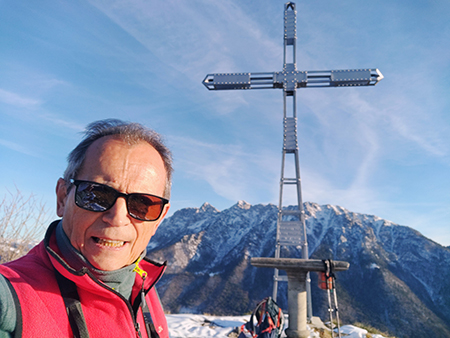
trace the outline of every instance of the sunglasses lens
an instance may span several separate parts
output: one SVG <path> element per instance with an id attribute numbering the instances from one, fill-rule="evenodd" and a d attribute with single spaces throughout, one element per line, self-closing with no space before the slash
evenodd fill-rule
<path id="1" fill-rule="evenodd" d="M 111 188 L 105 185 L 97 184 L 90 182 L 80 182 L 77 187 L 77 191 L 75 200 L 77 205 L 82 208 L 88 210 L 97 212 L 101 212 L 106 210 L 110 208 L 115 201 L 115 191 Z"/>
<path id="2" fill-rule="evenodd" d="M 147 194 L 136 193 L 128 194 L 121 193 L 106 185 L 98 183 L 86 181 L 75 180 L 73 181 L 76 186 L 75 202 L 77 206 L 86 210 L 97 212 L 102 212 L 111 208 L 119 197 L 121 196 L 125 198 L 127 202 L 127 207 L 129 215 L 136 219 L 143 221 L 153 221 L 159 218 L 165 205 L 168 201 L 160 197 Z"/>
<path id="3" fill-rule="evenodd" d="M 161 198 L 154 196 L 142 194 L 130 194 L 128 198 L 128 210 L 131 216 L 137 219 L 147 221 L 152 221 L 158 219 L 163 209 L 165 202 Z"/>

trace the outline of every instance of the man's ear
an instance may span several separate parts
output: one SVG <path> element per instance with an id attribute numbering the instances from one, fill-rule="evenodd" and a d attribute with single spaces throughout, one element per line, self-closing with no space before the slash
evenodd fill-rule
<path id="1" fill-rule="evenodd" d="M 170 208 L 170 202 L 168 203 L 164 206 L 164 209 L 160 218 L 161 223 L 163 219 L 164 219 Z"/>
<path id="2" fill-rule="evenodd" d="M 57 182 L 56 190 L 57 202 L 57 214 L 59 217 L 63 217 L 66 203 L 67 195 L 67 185 L 66 181 L 62 178 L 59 178 Z"/>

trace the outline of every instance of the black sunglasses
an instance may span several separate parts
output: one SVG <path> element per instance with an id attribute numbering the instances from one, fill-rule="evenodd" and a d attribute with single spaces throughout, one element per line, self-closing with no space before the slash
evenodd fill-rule
<path id="1" fill-rule="evenodd" d="M 155 195 L 140 193 L 134 193 L 128 194 L 122 193 L 107 185 L 89 181 L 77 180 L 70 179 L 70 182 L 76 186 L 75 201 L 76 205 L 81 208 L 89 211 L 98 212 L 103 212 L 109 210 L 115 203 L 118 197 L 125 197 L 128 213 L 132 217 L 141 221 L 156 221 L 161 215 L 165 205 L 169 202 L 169 200 Z"/>

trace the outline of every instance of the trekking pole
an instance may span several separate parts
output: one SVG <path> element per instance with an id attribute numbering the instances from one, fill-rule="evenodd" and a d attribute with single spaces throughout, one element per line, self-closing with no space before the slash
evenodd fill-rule
<path id="1" fill-rule="evenodd" d="M 334 310 L 337 323 L 338 333 L 338 337 L 341 338 L 340 326 L 340 322 L 338 305 L 337 298 L 336 285 L 335 283 L 336 277 L 334 273 L 334 265 L 333 261 L 330 259 L 328 260 L 329 266 L 329 276 L 331 280 L 331 288 L 333 293 L 334 299 Z"/>
<path id="2" fill-rule="evenodd" d="M 331 301 L 330 289 L 327 289 L 328 298 L 329 308 L 328 310 L 330 315 L 330 322 L 331 334 L 332 338 L 334 338 L 333 321 L 333 310 L 332 306 Z"/>
<path id="3" fill-rule="evenodd" d="M 331 297 L 329 284 L 330 270 L 330 264 L 329 260 L 324 260 L 325 268 L 325 283 L 327 292 L 329 309 L 328 307 L 330 318 L 331 338 L 334 338 L 333 321 L 333 307 Z"/>
<path id="4" fill-rule="evenodd" d="M 333 290 L 334 298 L 335 310 L 335 314 L 337 322 L 338 332 L 338 337 L 341 338 L 340 325 L 339 311 L 338 306 L 336 289 L 335 284 L 335 277 L 333 277 Z"/>

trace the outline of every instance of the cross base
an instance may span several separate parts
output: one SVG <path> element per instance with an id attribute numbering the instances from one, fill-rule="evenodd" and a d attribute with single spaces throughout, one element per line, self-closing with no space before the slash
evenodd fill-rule
<path id="1" fill-rule="evenodd" d="M 325 272 L 325 266 L 322 260 L 312 259 L 275 258 L 274 258 L 259 257 L 255 258 L 251 258 L 251 264 L 256 267 L 274 268 L 286 271 L 288 278 L 288 306 L 289 326 L 285 331 L 288 338 L 307 338 L 310 334 L 307 328 L 307 302 L 306 279 L 308 271 Z M 334 261 L 334 271 L 344 271 L 349 269 L 349 262 L 339 261 Z"/>

